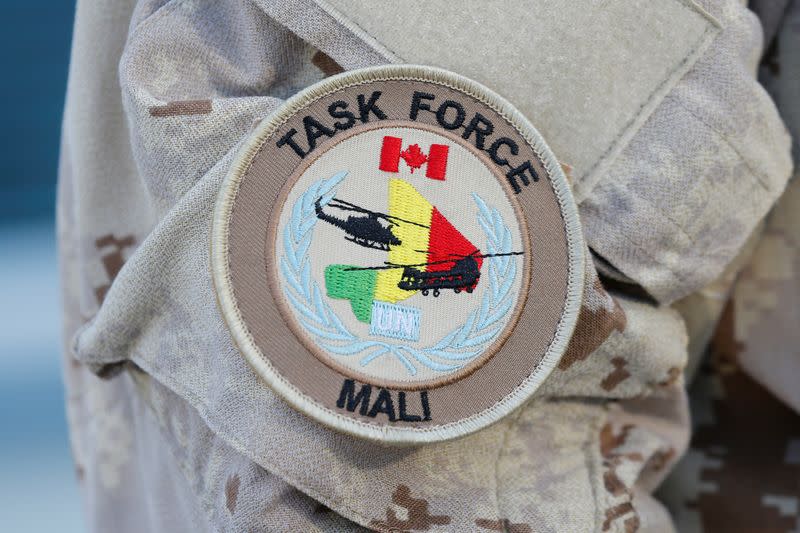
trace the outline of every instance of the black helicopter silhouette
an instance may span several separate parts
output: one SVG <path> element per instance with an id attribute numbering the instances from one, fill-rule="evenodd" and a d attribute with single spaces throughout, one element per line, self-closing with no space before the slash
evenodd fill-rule
<path id="1" fill-rule="evenodd" d="M 405 265 L 386 262 L 383 266 L 369 267 L 354 267 L 346 269 L 351 271 L 368 270 L 374 270 L 403 269 L 401 279 L 398 283 L 398 288 L 410 291 L 420 290 L 423 296 L 427 296 L 431 290 L 434 297 L 438 297 L 443 289 L 452 289 L 457 294 L 463 290 L 468 293 L 472 293 L 480 278 L 480 270 L 477 260 L 479 258 L 486 258 L 523 255 L 523 252 L 514 252 L 495 254 L 481 254 L 477 250 L 469 255 L 450 254 L 455 259 L 450 259 L 411 265 Z M 439 271 L 425 271 L 418 268 L 449 263 L 454 264 L 450 269 Z"/>
<path id="2" fill-rule="evenodd" d="M 334 198 L 326 205 L 329 207 L 362 214 L 360 215 L 349 215 L 345 220 L 324 212 L 319 198 L 315 203 L 315 210 L 318 218 L 341 229 L 347 234 L 345 239 L 364 247 L 387 251 L 393 246 L 399 246 L 403 243 L 391 230 L 400 223 L 406 223 L 429 229 L 429 226 L 389 215 L 369 210 L 348 202 Z M 380 220 L 385 220 L 388 225 L 384 225 Z"/>

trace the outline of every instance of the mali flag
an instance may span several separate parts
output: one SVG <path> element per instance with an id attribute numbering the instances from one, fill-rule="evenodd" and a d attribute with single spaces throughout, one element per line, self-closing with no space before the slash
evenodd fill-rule
<path id="1" fill-rule="evenodd" d="M 456 260 L 466 256 L 479 253 L 478 249 L 468 240 L 429 202 L 409 183 L 401 179 L 391 179 L 389 183 L 389 214 L 394 221 L 391 231 L 401 241 L 401 245 L 392 247 L 388 253 L 388 262 L 394 265 L 412 265 L 422 272 L 444 272 L 452 268 Z M 354 313 L 359 321 L 370 323 L 373 300 L 395 303 L 415 295 L 417 290 L 405 290 L 398 287 L 403 274 L 403 268 L 393 268 L 381 270 L 351 270 L 358 267 L 347 265 L 329 265 L 325 271 L 325 281 L 328 297 L 349 299 Z M 476 258 L 479 269 L 483 258 Z"/>

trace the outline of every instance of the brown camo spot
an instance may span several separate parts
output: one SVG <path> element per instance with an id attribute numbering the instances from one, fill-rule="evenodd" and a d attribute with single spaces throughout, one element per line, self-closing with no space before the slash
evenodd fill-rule
<path id="1" fill-rule="evenodd" d="M 95 295 L 98 303 L 102 304 L 106 294 L 109 289 L 111 284 L 124 265 L 123 250 L 134 245 L 136 241 L 132 235 L 128 235 L 124 237 L 118 238 L 111 234 L 107 234 L 96 239 L 95 245 L 98 250 L 109 249 L 108 253 L 102 256 L 101 259 L 108 279 L 108 283 L 95 288 Z"/>
<path id="2" fill-rule="evenodd" d="M 399 531 L 429 531 L 433 526 L 450 524 L 451 520 L 450 516 L 440 515 L 430 515 L 429 510 L 429 503 L 426 499 L 412 497 L 409 486 L 401 484 L 396 489 L 392 495 L 392 503 L 407 510 L 407 518 L 401 519 L 391 506 L 387 507 L 385 520 L 373 520 L 370 525 L 381 530 L 394 532 Z"/>
<path id="3" fill-rule="evenodd" d="M 479 518 L 475 520 L 475 524 L 480 528 L 491 531 L 497 531 L 505 533 L 532 533 L 532 529 L 530 525 L 522 523 L 513 523 L 506 519 L 494 520 Z"/>
<path id="4" fill-rule="evenodd" d="M 614 468 L 605 471 L 603 477 L 605 489 L 611 494 L 615 496 L 619 496 L 623 495 L 627 492 L 627 488 L 620 478 L 618 477 Z"/>
<path id="5" fill-rule="evenodd" d="M 615 457 L 614 450 L 624 444 L 627 440 L 634 426 L 629 424 L 625 425 L 621 428 L 620 432 L 615 434 L 612 425 L 608 423 L 601 428 L 600 437 L 600 446 L 602 456 L 607 459 Z"/>
<path id="6" fill-rule="evenodd" d="M 603 474 L 604 485 L 606 490 L 615 497 L 627 497 L 627 500 L 606 510 L 602 531 L 608 531 L 614 522 L 626 516 L 624 523 L 626 533 L 633 533 L 639 529 L 640 521 L 638 514 L 632 503 L 633 495 L 631 491 L 619 477 L 616 470 L 624 458 L 631 461 L 643 461 L 643 456 L 638 453 L 621 454 L 614 451 L 625 444 L 634 426 L 630 425 L 623 426 L 618 433 L 614 432 L 612 425 L 607 423 L 601 428 L 600 437 L 600 449 L 603 459 L 603 467 L 606 469 Z"/>
<path id="7" fill-rule="evenodd" d="M 768 504 L 767 497 L 800 502 L 800 460 L 792 450 L 800 448 L 800 415 L 773 396 L 769 391 L 740 370 L 735 359 L 743 346 L 734 338 L 734 306 L 729 302 L 712 342 L 711 353 L 711 367 L 702 370 L 716 376 L 722 393 L 712 399 L 713 421 L 696 428 L 690 447 L 716 463 L 700 470 L 701 483 L 716 488 L 712 491 L 701 491 L 696 501 L 685 502 L 698 511 L 704 531 L 732 533 L 782 533 L 796 530 L 800 516 Z"/>
<path id="8" fill-rule="evenodd" d="M 624 521 L 625 533 L 635 533 L 639 528 L 640 524 L 640 520 L 631 502 L 626 502 L 606 510 L 605 515 L 605 519 L 602 526 L 602 531 L 608 531 L 615 520 L 631 513 L 635 514 Z"/>
<path id="9" fill-rule="evenodd" d="M 164 105 L 158 106 L 153 106 L 148 109 L 151 116 L 160 118 L 167 117 L 179 116 L 200 115 L 212 113 L 212 104 L 211 100 L 187 100 L 185 101 L 178 101 L 170 102 Z"/>
<path id="10" fill-rule="evenodd" d="M 646 464 L 645 469 L 652 472 L 658 472 L 664 469 L 675 457 L 677 453 L 675 449 L 670 447 L 670 448 L 659 450 L 652 455 Z"/>
<path id="11" fill-rule="evenodd" d="M 587 305 L 582 305 L 575 330 L 564 355 L 557 366 L 561 370 L 566 370 L 576 363 L 584 360 L 601 345 L 611 334 L 615 329 L 622 334 L 627 324 L 627 318 L 624 311 L 617 301 L 606 292 L 601 282 L 595 275 L 593 290 L 585 295 L 586 300 L 592 300 L 597 309 L 593 310 Z"/>
<path id="12" fill-rule="evenodd" d="M 628 518 L 624 523 L 625 533 L 634 533 L 639 530 L 640 525 L 640 519 L 637 513 L 635 515 Z"/>
<path id="13" fill-rule="evenodd" d="M 235 513 L 240 485 L 240 478 L 238 474 L 234 474 L 228 478 L 225 486 L 226 504 L 228 510 L 231 514 Z"/>
<path id="14" fill-rule="evenodd" d="M 625 368 L 628 363 L 624 358 L 616 357 L 611 360 L 612 365 L 614 366 L 614 370 L 603 379 L 600 386 L 606 391 L 610 391 L 632 375 Z"/>
<path id="15" fill-rule="evenodd" d="M 679 367 L 670 367 L 667 372 L 667 377 L 663 380 L 657 383 L 657 387 L 664 388 L 670 387 L 675 384 L 679 381 L 683 374 L 683 370 Z"/>
<path id="16" fill-rule="evenodd" d="M 607 459 L 613 457 L 613 450 L 621 445 L 626 441 L 629 434 L 633 427 L 632 425 L 625 425 L 619 433 L 615 434 L 612 426 L 610 423 L 606 423 L 601 429 L 600 434 L 600 441 L 599 439 L 601 453 L 603 458 Z"/>
<path id="17" fill-rule="evenodd" d="M 312 63 L 323 72 L 326 76 L 330 76 L 344 72 L 344 69 L 334 60 L 322 51 L 317 51 L 312 58 Z"/>

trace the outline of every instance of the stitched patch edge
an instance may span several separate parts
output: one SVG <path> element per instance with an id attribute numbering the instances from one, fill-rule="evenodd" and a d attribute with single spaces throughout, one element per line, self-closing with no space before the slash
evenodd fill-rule
<path id="1" fill-rule="evenodd" d="M 576 323 L 581 304 L 583 289 L 584 244 L 575 202 L 560 165 L 540 134 L 528 120 L 507 101 L 483 85 L 443 69 L 417 65 L 387 65 L 347 72 L 331 77 L 287 100 L 277 112 L 261 122 L 240 148 L 222 185 L 213 216 L 210 249 L 212 278 L 219 308 L 237 348 L 264 381 L 294 408 L 339 431 L 359 437 L 391 444 L 411 444 L 449 440 L 477 431 L 503 418 L 527 400 L 555 368 L 566 349 Z M 567 299 L 554 336 L 541 361 L 513 391 L 490 407 L 469 417 L 454 422 L 422 428 L 382 426 L 352 419 L 323 406 L 311 399 L 276 371 L 257 345 L 242 317 L 234 296 L 230 270 L 228 234 L 233 210 L 241 181 L 267 140 L 290 118 L 302 109 L 318 99 L 345 88 L 378 81 L 419 81 L 441 85 L 464 93 L 490 107 L 511 124 L 532 148 L 544 167 L 554 191 L 565 224 L 568 249 Z"/>

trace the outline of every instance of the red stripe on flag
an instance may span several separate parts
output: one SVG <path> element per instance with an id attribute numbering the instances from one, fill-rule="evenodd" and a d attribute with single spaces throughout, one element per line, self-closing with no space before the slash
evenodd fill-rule
<path id="1" fill-rule="evenodd" d="M 433 144 L 430 147 L 426 169 L 426 177 L 437 180 L 445 180 L 446 169 L 449 149 L 447 145 Z"/>
<path id="2" fill-rule="evenodd" d="M 400 153 L 402 148 L 402 139 L 397 137 L 389 136 L 384 136 L 381 152 L 379 169 L 388 172 L 398 172 L 399 168 Z"/>

